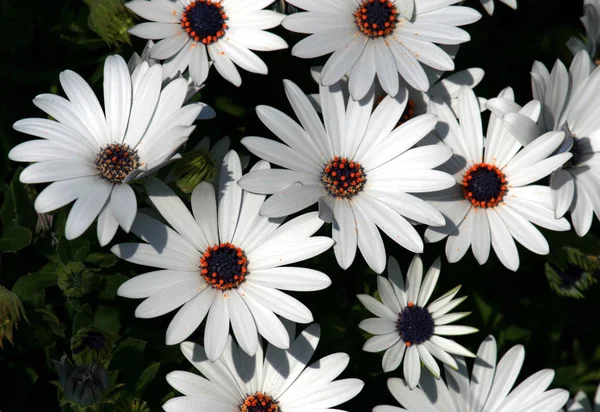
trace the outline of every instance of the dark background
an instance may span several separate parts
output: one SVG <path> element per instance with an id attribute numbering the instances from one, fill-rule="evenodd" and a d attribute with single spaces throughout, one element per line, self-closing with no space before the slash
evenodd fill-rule
<path id="1" fill-rule="evenodd" d="M 549 287 L 544 274 L 545 257 L 534 255 L 520 247 L 521 265 L 517 274 L 504 269 L 492 252 L 487 265 L 479 266 L 470 252 L 457 264 L 443 263 L 441 276 L 434 298 L 459 284 L 464 285 L 458 296 L 470 296 L 457 310 L 474 312 L 462 322 L 480 328 L 480 333 L 455 339 L 475 353 L 480 342 L 490 333 L 497 338 L 501 354 L 518 342 L 526 347 L 526 358 L 520 380 L 543 367 L 557 370 L 553 386 L 575 391 L 582 388 L 590 393 L 600 380 L 600 334 L 598 318 L 599 286 L 592 287 L 581 301 L 559 297 Z M 11 147 L 30 138 L 12 130 L 12 124 L 19 119 L 42 115 L 30 100 L 40 93 L 60 93 L 58 77 L 61 70 L 72 69 L 87 78 L 100 95 L 102 64 L 108 54 L 119 53 L 128 59 L 134 49 L 140 53 L 146 42 L 136 38 L 131 39 L 133 46 L 108 47 L 87 25 L 89 8 L 80 0 L 2 0 L 0 29 L 2 42 L 0 73 L 2 98 L 0 102 L 0 165 L 4 194 L 8 190 L 19 165 L 8 161 L 7 154 Z M 151 363 L 161 362 L 158 374 L 141 396 L 155 411 L 171 391 L 163 376 L 174 369 L 190 369 L 177 347 L 164 347 L 164 334 L 172 315 L 150 320 L 135 319 L 132 314 L 138 302 L 120 298 L 106 299 L 93 294 L 77 302 L 67 301 L 58 287 L 46 288 L 42 301 L 25 305 L 31 324 L 21 323 L 14 345 L 6 342 L 0 354 L 0 409 L 5 412 L 37 410 L 42 404 L 45 411 L 59 410 L 59 394 L 50 381 L 58 379 L 47 361 L 68 352 L 76 306 L 87 302 L 94 312 L 110 310 L 111 327 L 121 339 L 131 337 L 146 341 L 143 356 L 134 364 L 110 365 L 119 371 L 115 381 L 126 384 L 124 396 L 139 396 L 127 382 Z M 456 70 L 480 66 L 487 74 L 475 91 L 482 97 L 493 97 L 506 85 L 514 88 L 517 102 L 523 104 L 531 99 L 530 70 L 535 59 L 551 67 L 557 57 L 567 64 L 572 58 L 565 44 L 569 37 L 581 35 L 583 27 L 579 21 L 583 8 L 580 0 L 519 0 L 519 8 L 516 12 L 497 1 L 494 17 L 487 16 L 477 0 L 465 2 L 484 14 L 480 22 L 466 27 L 473 40 L 462 46 L 456 61 Z M 402 376 L 402 367 L 390 374 L 381 373 L 381 355 L 362 352 L 361 347 L 368 336 L 357 328 L 358 322 L 370 316 L 354 296 L 358 293 L 374 294 L 377 279 L 359 256 L 348 272 L 338 268 L 330 251 L 305 264 L 325 271 L 334 283 L 326 291 L 295 295 L 307 304 L 322 327 L 322 338 L 313 360 L 334 352 L 347 352 L 352 361 L 343 376 L 361 378 L 367 383 L 361 394 L 343 407 L 347 410 L 365 411 L 379 404 L 394 404 L 385 383 L 389 376 Z M 265 103 L 291 113 L 283 91 L 282 78 L 292 79 L 307 93 L 314 93 L 316 88 L 309 74 L 309 67 L 325 61 L 308 61 L 291 57 L 289 50 L 259 54 L 269 65 L 269 77 L 242 72 L 243 84 L 238 89 L 222 79 L 213 69 L 200 99 L 217 110 L 218 119 L 199 123 L 191 141 L 208 134 L 214 143 L 222 136 L 229 135 L 238 151 L 244 152 L 238 140 L 247 135 L 271 136 L 254 114 L 254 106 Z M 19 277 L 42 270 L 52 252 L 48 237 L 18 252 L 0 255 L 0 284 L 11 289 Z M 593 234 L 579 240 L 574 233 L 544 233 L 551 242 L 551 251 L 567 244 L 598 255 L 600 248 Z M 109 252 L 98 247 L 94 224 L 82 240 L 68 244 L 63 240 L 58 245 L 74 255 L 83 248 L 87 252 Z M 142 268 L 121 261 L 101 274 L 132 276 L 142 272 Z M 397 257 L 405 273 L 412 256 L 384 236 L 388 253 Z M 426 246 L 423 258 L 427 268 L 438 254 L 443 255 L 444 242 Z M 39 310 L 50 311 L 60 326 L 48 328 Z M 276 30 L 292 46 L 303 36 Z M 119 231 L 112 245 L 130 238 Z M 595 220 L 591 233 L 598 234 L 598 224 Z M 201 329 L 190 338 L 200 341 Z M 61 227 L 54 227 L 60 240 Z M 330 227 L 321 230 L 329 236 Z"/>

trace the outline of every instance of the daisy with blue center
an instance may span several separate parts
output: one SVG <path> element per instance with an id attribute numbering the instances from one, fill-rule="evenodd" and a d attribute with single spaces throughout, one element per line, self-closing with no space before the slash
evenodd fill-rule
<path id="1" fill-rule="evenodd" d="M 376 335 L 368 340 L 362 348 L 368 352 L 385 351 L 382 362 L 384 372 L 394 371 L 404 360 L 404 377 L 411 389 L 417 385 L 421 376 L 421 361 L 437 379 L 440 375 L 440 369 L 434 358 L 454 368 L 458 368 L 457 363 L 451 355 L 476 356 L 459 344 L 442 336 L 454 336 L 475 333 L 477 329 L 467 326 L 449 324 L 468 316 L 469 312 L 449 313 L 467 298 L 455 298 L 461 286 L 453 289 L 428 305 L 439 277 L 441 264 L 439 258 L 434 262 L 423 279 L 423 264 L 419 255 L 416 255 L 411 263 L 405 282 L 397 261 L 391 256 L 388 261 L 388 279 L 378 275 L 377 281 L 379 293 L 383 303 L 368 295 L 358 295 L 359 299 L 367 309 L 377 316 L 360 322 L 359 327 L 369 333 Z"/>
<path id="2" fill-rule="evenodd" d="M 205 83 L 212 63 L 221 76 L 236 86 L 240 86 L 242 81 L 236 65 L 250 72 L 262 74 L 268 74 L 268 67 L 253 51 L 269 51 L 287 48 L 286 42 L 282 38 L 264 30 L 278 26 L 285 15 L 264 9 L 275 0 L 178 0 L 174 1 L 162 0 L 134 0 L 125 4 L 131 11 L 148 20 L 133 27 L 128 31 L 133 35 L 146 39 L 159 40 L 148 54 L 152 59 L 165 60 L 164 65 L 169 73 L 183 72 L 188 68 L 192 80 L 198 86 Z"/>
<path id="3" fill-rule="evenodd" d="M 453 0 L 441 2 L 436 0 L 367 0 L 363 1 L 351 0 L 289 0 L 288 3 L 306 11 L 287 16 L 282 23 L 283 27 L 294 32 L 311 34 L 293 47 L 292 55 L 302 58 L 313 58 L 333 53 L 324 66 L 320 78 L 320 85 L 331 86 L 348 74 L 350 95 L 357 101 L 365 96 L 377 77 L 383 89 L 389 96 L 396 96 L 405 82 L 419 91 L 427 91 L 431 85 L 424 66 L 441 71 L 454 71 L 454 61 L 447 51 L 437 45 L 454 46 L 471 40 L 469 34 L 459 27 L 475 22 L 482 17 L 475 9 L 455 5 L 460 0 Z"/>

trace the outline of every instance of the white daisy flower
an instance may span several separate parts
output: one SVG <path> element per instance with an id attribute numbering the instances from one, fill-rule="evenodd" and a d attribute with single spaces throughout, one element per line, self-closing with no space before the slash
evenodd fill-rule
<path id="1" fill-rule="evenodd" d="M 221 412 L 342 412 L 337 409 L 330 409 L 353 398 L 362 390 L 364 383 L 358 379 L 347 379 L 335 380 L 345 369 L 349 362 L 349 356 L 344 353 L 335 353 L 308 365 L 320 339 L 320 327 L 316 324 L 310 325 L 295 339 L 295 325 L 286 322 L 288 336 L 291 343 L 289 350 L 283 350 L 269 345 L 265 352 L 259 342 L 255 357 L 250 357 L 229 338 L 223 356 L 215 362 L 210 361 L 205 348 L 191 342 L 185 342 L 181 344 L 182 353 L 204 377 L 189 372 L 175 371 L 168 374 L 166 378 L 170 385 L 184 395 L 169 400 L 162 406 L 166 412 L 196 412 L 200 411 Z"/>
<path id="2" fill-rule="evenodd" d="M 411 390 L 418 384 L 421 374 L 421 361 L 438 380 L 440 376 L 440 369 L 434 357 L 453 368 L 458 369 L 456 361 L 450 354 L 475 357 L 471 352 L 454 341 L 441 336 L 454 336 L 475 333 L 477 329 L 467 326 L 449 324 L 469 315 L 469 312 L 448 313 L 467 298 L 454 299 L 460 288 L 460 285 L 427 306 L 439 277 L 441 264 L 439 258 L 432 264 L 423 280 L 423 264 L 419 255 L 415 255 L 408 270 L 407 278 L 405 283 L 398 262 L 391 256 L 388 261 L 388 279 L 378 275 L 377 279 L 379 294 L 383 303 L 368 295 L 357 295 L 362 304 L 377 317 L 364 320 L 358 325 L 362 330 L 375 335 L 364 344 L 363 350 L 369 352 L 379 352 L 385 350 L 382 362 L 384 372 L 390 372 L 397 369 L 404 357 L 404 376 Z"/>
<path id="3" fill-rule="evenodd" d="M 578 38 L 572 37 L 568 40 L 567 45 L 573 55 L 575 55 L 584 50 L 588 52 L 589 55 L 595 57 L 597 49 L 597 45 L 600 40 L 600 0 L 583 0 L 584 14 L 580 19 L 584 26 L 586 33 L 585 42 Z"/>
<path id="4" fill-rule="evenodd" d="M 25 142 L 13 148 L 9 154 L 10 160 L 35 163 L 26 168 L 20 175 L 21 182 L 28 184 L 53 182 L 38 195 L 34 206 L 38 213 L 46 213 L 57 209 L 75 200 L 66 222 L 65 235 L 67 239 L 77 238 L 98 218 L 97 232 L 100 245 L 106 245 L 111 241 L 120 225 L 128 233 L 134 220 L 137 210 L 136 196 L 129 183 L 146 176 L 180 156 L 176 152 L 196 127 L 191 124 L 207 106 L 201 102 L 182 107 L 188 84 L 184 79 L 176 79 L 162 87 L 162 68 L 160 64 L 152 67 L 143 62 L 131 75 L 125 62 L 120 56 L 108 56 L 104 68 L 104 112 L 95 94 L 83 78 L 69 70 L 60 73 L 60 81 L 68 99 L 50 94 L 36 96 L 33 103 L 57 121 L 41 118 L 22 119 L 13 125 L 14 130 L 45 139 Z"/>
<path id="5" fill-rule="evenodd" d="M 241 176 L 241 163 L 236 152 L 230 151 L 225 157 L 221 167 L 217 192 L 211 184 L 203 182 L 194 189 L 191 198 L 193 216 L 179 197 L 166 185 L 157 179 L 147 180 L 147 190 L 150 200 L 171 227 L 142 214 L 138 214 L 131 231 L 149 243 L 125 243 L 114 246 L 111 252 L 130 262 L 163 269 L 134 277 L 123 284 L 118 290 L 118 295 L 130 298 L 147 298 L 136 308 L 135 315 L 140 318 L 155 318 L 181 307 L 170 323 L 166 333 L 166 344 L 171 345 L 179 343 L 191 335 L 207 316 L 204 339 L 209 358 L 214 362 L 225 349 L 230 323 L 241 349 L 253 356 L 258 348 L 258 333 L 274 345 L 284 349 L 289 348 L 289 340 L 284 327 L 276 314 L 295 322 L 308 323 L 314 321 L 310 310 L 297 300 L 280 290 L 303 291 L 322 290 L 330 285 L 330 279 L 319 271 L 298 267 L 286 266 L 315 256 L 330 248 L 334 241 L 325 237 L 310 237 L 324 224 L 315 213 L 304 214 L 282 225 L 285 218 L 271 219 L 257 215 L 265 196 L 242 192 L 237 182 Z M 269 169 L 269 163 L 259 161 L 252 170 Z"/>
<path id="6" fill-rule="evenodd" d="M 593 401 L 593 406 L 585 393 L 583 391 L 579 391 L 574 397 L 567 402 L 566 409 L 560 411 L 573 412 L 600 412 L 600 384 L 597 388 Z"/>
<path id="7" fill-rule="evenodd" d="M 284 84 L 287 96 L 302 126 L 280 111 L 268 106 L 257 106 L 258 118 L 286 144 L 260 137 L 246 137 L 241 141 L 251 153 L 285 168 L 251 172 L 240 179 L 240 185 L 247 191 L 272 195 L 261 208 L 260 213 L 265 216 L 278 217 L 297 212 L 317 202 L 322 220 L 333 222 L 334 253 L 341 267 L 345 269 L 352 264 L 358 247 L 369 266 L 377 273 L 383 272 L 386 261 L 385 248 L 377 226 L 400 245 L 416 253 L 422 252 L 424 246 L 420 236 L 408 220 L 435 225 L 444 225 L 443 216 L 434 208 L 411 194 L 441 190 L 455 184 L 451 175 L 432 169 L 446 161 L 453 153 L 444 145 L 419 148 L 412 147 L 433 129 L 437 121 L 434 115 L 428 114 L 416 117 L 394 129 L 406 107 L 408 96 L 406 89 L 402 89 L 394 98 L 388 96 L 373 110 L 374 94 L 372 89 L 362 101 L 344 100 L 341 84 L 320 88 L 320 100 L 322 105 L 324 125 L 307 97 L 295 84 L 286 80 Z"/>
<path id="8" fill-rule="evenodd" d="M 495 8 L 494 0 L 480 0 L 481 3 L 483 7 L 490 16 L 494 14 L 493 13 Z M 514 10 L 518 9 L 517 8 L 517 0 L 498 0 L 508 6 Z"/>
<path id="9" fill-rule="evenodd" d="M 431 98 L 437 98 L 447 103 L 456 111 L 459 91 L 461 86 L 475 87 L 480 83 L 484 76 L 484 71 L 479 68 L 470 68 L 452 74 L 442 79 L 441 78 L 443 72 L 431 70 L 426 71 L 432 85 L 427 92 L 423 92 L 406 85 L 409 95 L 408 101 L 400 120 L 400 124 L 411 119 L 416 116 L 427 113 L 427 104 Z M 376 102 L 382 101 L 386 94 L 379 83 L 376 79 L 375 84 L 375 96 Z M 311 75 L 316 82 L 319 83 L 322 70 L 322 66 L 311 67 Z M 308 95 L 318 112 L 321 112 L 319 93 Z M 341 82 L 343 89 L 346 100 L 349 95 L 347 77 L 346 75 Z M 486 99 L 478 97 L 481 111 L 485 110 Z"/>
<path id="10" fill-rule="evenodd" d="M 349 87 L 353 99 L 358 100 L 365 96 L 373 83 L 376 75 L 387 94 L 394 96 L 401 90 L 399 75 L 416 90 L 428 91 L 430 83 L 422 64 L 441 71 L 454 71 L 454 62 L 448 53 L 434 43 L 445 45 L 456 45 L 469 41 L 470 37 L 467 32 L 457 27 L 472 23 L 480 19 L 481 15 L 473 9 L 460 6 L 451 6 L 461 0 L 435 0 L 325 0 L 316 2 L 312 0 L 287 0 L 291 4 L 307 11 L 287 16 L 282 23 L 285 28 L 295 32 L 312 34 L 292 47 L 292 55 L 303 58 L 313 58 L 332 53 L 324 67 L 320 79 L 320 85 L 331 86 L 349 73 Z"/>
<path id="11" fill-rule="evenodd" d="M 501 119 L 492 112 L 488 126 L 487 138 L 484 138 L 478 102 L 472 90 L 464 86 L 459 93 L 457 113 L 459 124 L 450 108 L 445 104 L 431 100 L 429 105 L 430 111 L 438 116 L 437 136 L 454 151 L 454 157 L 440 169 L 453 173 L 457 183 L 451 189 L 430 195 L 429 199 L 446 216 L 446 224 L 441 227 L 429 227 L 425 233 L 425 241 L 436 242 L 448 237 L 446 244 L 446 255 L 450 263 L 459 261 L 471 247 L 478 262 L 483 265 L 488 259 L 491 245 L 499 259 L 510 270 L 516 271 L 519 266 L 519 255 L 514 240 L 533 252 L 542 255 L 549 254 L 549 244 L 533 223 L 551 230 L 565 231 L 571 229 L 566 219 L 555 219 L 552 209 L 551 192 L 549 186 L 531 185 L 560 167 L 572 157 L 570 153 L 552 155 L 564 138 L 564 132 L 551 132 L 538 137 L 521 150 L 522 145 L 503 124 Z M 522 108 L 518 114 L 526 119 L 523 134 L 528 138 L 537 127 L 531 117 L 537 120 L 540 110 L 540 103 L 535 101 Z M 512 91 L 506 90 L 500 94 L 500 98 L 509 102 L 513 100 Z"/>
<path id="12" fill-rule="evenodd" d="M 221 76 L 236 86 L 241 86 L 241 77 L 235 65 L 253 73 L 268 74 L 268 69 L 265 63 L 251 50 L 270 51 L 287 48 L 286 42 L 280 37 L 265 31 L 279 25 L 285 15 L 269 10 L 262 10 L 275 0 L 178 0 L 174 1 L 160 0 L 134 0 L 125 4 L 128 8 L 139 16 L 151 21 L 138 24 L 130 29 L 129 33 L 145 39 L 161 40 L 150 50 L 149 57 L 164 61 L 165 69 L 170 73 L 184 72 L 188 66 L 191 78 L 197 86 L 203 84 L 208 76 L 210 59 Z"/>
<path id="13" fill-rule="evenodd" d="M 497 348 L 495 339 L 490 334 L 479 347 L 470 379 L 464 358 L 457 358 L 458 371 L 445 366 L 445 376 L 447 383 L 442 380 L 435 380 L 430 374 L 424 374 L 417 389 L 411 390 L 403 379 L 388 378 L 388 387 L 391 393 L 404 409 L 393 406 L 383 405 L 374 408 L 373 412 L 504 412 L 558 412 L 567 401 L 569 394 L 565 389 L 548 389 L 554 377 L 554 370 L 544 369 L 530 376 L 511 390 L 516 381 L 524 361 L 525 352 L 522 345 L 513 346 L 497 363 Z"/>
<path id="14" fill-rule="evenodd" d="M 559 59 L 550 74 L 541 62 L 535 62 L 531 73 L 534 98 L 544 103 L 540 123 L 544 131 L 565 131 L 565 140 L 558 150 L 560 152 L 569 152 L 573 155 L 569 162 L 551 175 L 552 202 L 556 218 L 560 218 L 570 211 L 573 225 L 577 234 L 583 237 L 590 229 L 594 214 L 600 217 L 600 183 L 598 179 L 600 172 L 600 97 L 597 92 L 600 87 L 600 69 L 593 65 L 587 52 L 583 51 L 577 54 L 568 71 Z"/>

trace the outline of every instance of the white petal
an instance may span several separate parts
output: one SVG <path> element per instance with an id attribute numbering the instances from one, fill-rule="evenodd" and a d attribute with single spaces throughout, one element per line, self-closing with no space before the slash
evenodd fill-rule
<path id="1" fill-rule="evenodd" d="M 491 234 L 488 219 L 486 213 L 482 210 L 477 209 L 479 208 L 474 208 L 470 216 L 473 219 L 471 227 L 472 231 L 471 238 L 471 245 L 473 253 L 479 264 L 482 265 L 487 262 L 489 256 L 491 241 Z"/>
<path id="2" fill-rule="evenodd" d="M 569 209 L 574 201 L 575 193 L 575 180 L 571 174 L 565 170 L 561 169 L 551 174 L 551 181 L 550 185 L 552 189 L 552 199 L 556 219 L 562 217 Z"/>
<path id="3" fill-rule="evenodd" d="M 47 213 L 57 209 L 73 201 L 88 191 L 89 189 L 97 180 L 97 176 L 91 176 L 87 177 L 83 177 L 66 180 L 52 183 L 43 190 L 37 197 L 35 201 L 35 210 L 39 213 Z"/>
<path id="4" fill-rule="evenodd" d="M 184 304 L 194 297 L 202 290 L 206 287 L 205 282 L 201 281 L 199 277 L 183 280 L 159 291 L 146 299 L 136 308 L 135 313 L 136 317 L 145 319 L 157 317 L 163 315 L 172 311 Z"/>
<path id="5" fill-rule="evenodd" d="M 363 351 L 370 352 L 380 352 L 386 350 L 396 344 L 400 341 L 400 336 L 397 331 L 393 331 L 382 335 L 377 335 L 367 340 L 363 346 Z"/>
<path id="6" fill-rule="evenodd" d="M 229 334 L 229 324 L 230 320 L 227 305 L 225 299 L 225 293 L 217 293 L 209 312 L 205 328 L 205 335 L 204 342 L 205 344 L 207 357 L 213 362 L 217 360 L 222 354 L 225 348 Z"/>
<path id="7" fill-rule="evenodd" d="M 181 33 L 183 35 L 180 24 L 153 22 L 143 22 L 132 27 L 127 31 L 133 35 L 145 39 L 151 39 L 155 40 L 173 37 Z"/>
<path id="8" fill-rule="evenodd" d="M 166 345 L 173 345 L 181 342 L 191 335 L 200 325 L 205 318 L 213 302 L 215 296 L 218 292 L 213 287 L 208 287 L 182 306 L 170 322 L 166 332 Z M 198 276 L 197 272 L 195 275 Z"/>
<path id="9" fill-rule="evenodd" d="M 97 226 L 97 237 L 99 242 L 101 246 L 106 246 L 114 237 L 118 229 L 119 225 L 115 218 L 113 216 L 110 207 L 110 203 L 106 203 L 102 209 L 98 217 Z"/>
<path id="10" fill-rule="evenodd" d="M 417 306 L 424 307 L 426 306 L 430 298 L 437 283 L 439 277 L 441 266 L 441 262 L 439 256 L 431 266 L 428 270 L 426 275 L 423 281 L 420 289 L 418 293 L 418 298 L 416 302 Z M 410 267 L 409 269 L 409 277 L 410 275 Z M 412 268 L 412 262 L 411 265 Z"/>
<path id="11" fill-rule="evenodd" d="M 497 209 L 498 214 L 504 222 L 510 233 L 518 242 L 533 252 L 541 255 L 545 255 L 549 253 L 549 247 L 548 243 L 544 237 L 535 226 L 534 226 L 520 214 L 509 207 L 501 207 Z"/>
<path id="12" fill-rule="evenodd" d="M 486 213 L 488 217 L 491 233 L 491 242 L 494 250 L 499 259 L 505 266 L 511 270 L 516 271 L 519 265 L 519 257 L 517 249 L 513 239 L 508 229 L 496 211 L 492 209 L 486 209 Z"/>
<path id="13" fill-rule="evenodd" d="M 206 182 L 202 182 L 193 190 L 191 198 L 192 210 L 197 223 L 206 238 L 209 245 L 215 245 L 219 244 L 219 235 L 217 227 L 217 212 L 215 195 L 213 185 Z"/>
<path id="14" fill-rule="evenodd" d="M 357 61 L 367 44 L 368 38 L 367 36 L 354 36 L 345 47 L 337 49 L 327 61 L 323 69 L 321 76 L 321 81 L 323 85 L 328 86 L 332 85 L 341 79 Z"/>
<path id="15" fill-rule="evenodd" d="M 190 271 L 194 271 L 198 272 L 199 266 L 198 261 L 188 256 L 169 249 L 163 249 L 159 252 L 151 245 L 140 243 L 122 243 L 111 247 L 111 252 L 123 259 L 133 263 L 160 268 L 176 270 Z"/>
<path id="16" fill-rule="evenodd" d="M 104 69 L 104 97 L 106 116 L 106 121 L 110 138 L 116 142 L 122 141 L 128 123 L 132 97 L 131 78 L 126 64 L 122 57 L 117 55 L 106 58 Z"/>
<path id="17" fill-rule="evenodd" d="M 167 6 L 170 3 L 164 2 L 151 2 L 140 0 L 134 0 L 126 3 L 126 7 L 142 18 L 153 21 L 168 23 L 179 23 L 181 16 L 181 7 L 176 3 L 172 3 L 171 7 Z"/>
<path id="18" fill-rule="evenodd" d="M 377 76 L 382 87 L 388 95 L 395 96 L 399 90 L 399 79 L 398 72 L 394 58 L 394 57 L 384 40 L 379 39 L 375 48 L 375 61 L 377 72 Z M 404 3 L 414 4 L 411 0 Z"/>
<path id="19" fill-rule="evenodd" d="M 415 253 L 421 253 L 423 250 L 423 242 L 419 235 L 414 228 L 408 221 L 386 205 L 373 198 L 367 196 L 363 196 L 356 200 L 360 207 L 373 221 L 377 226 L 393 240 L 405 248 Z"/>
<path id="20" fill-rule="evenodd" d="M 388 307 L 369 295 L 359 294 L 357 296 L 361 303 L 372 313 L 381 318 L 387 319 L 392 322 L 396 322 L 398 319 L 398 314 L 396 314 Z"/>
<path id="21" fill-rule="evenodd" d="M 98 144 L 102 147 L 109 142 L 108 130 L 107 129 L 106 120 L 98 99 L 89 85 L 79 74 L 69 70 L 60 73 L 60 82 L 68 98 L 75 108 L 79 109 L 80 119 L 86 124 L 88 131 L 94 138 Z"/>
<path id="22" fill-rule="evenodd" d="M 409 388 L 414 389 L 418 383 L 420 378 L 421 373 L 421 369 L 419 353 L 417 348 L 414 344 L 406 349 L 404 363 L 404 376 L 409 387 Z"/>
<path id="23" fill-rule="evenodd" d="M 384 372 L 390 372 L 396 370 L 399 366 L 403 359 L 405 353 L 406 347 L 405 343 L 403 341 L 399 341 L 393 346 L 386 350 L 382 359 L 382 365 Z"/>
<path id="24" fill-rule="evenodd" d="M 284 266 L 282 267 L 252 271 L 251 276 L 247 276 L 247 282 L 261 285 L 267 287 L 284 290 L 297 291 L 312 291 L 326 289 L 331 283 L 329 277 L 323 273 L 316 270 L 304 268 Z"/>
<path id="25" fill-rule="evenodd" d="M 212 412 L 235 412 L 236 410 L 231 404 L 218 401 L 210 398 L 198 397 L 182 396 L 169 399 L 162 407 L 167 412 L 191 412 L 201 410 L 209 410 Z"/>
<path id="26" fill-rule="evenodd" d="M 271 107 L 260 105 L 255 109 L 259 118 L 267 127 L 272 132 L 295 151 L 305 158 L 314 163 L 315 169 L 321 167 L 327 160 L 320 151 L 320 149 L 308 135 L 302 127 L 301 127 L 287 115 L 280 111 Z"/>
<path id="27" fill-rule="evenodd" d="M 296 185 L 280 191 L 276 193 L 265 201 L 260 210 L 261 215 L 272 217 L 283 217 L 298 212 L 315 203 L 322 197 L 327 195 L 322 186 L 310 186 Z"/>
<path id="28" fill-rule="evenodd" d="M 334 252 L 338 263 L 342 269 L 347 269 L 352 263 L 356 254 L 357 244 L 357 236 L 356 225 L 353 211 L 346 199 L 340 199 L 335 202 L 334 219 L 332 229 L 332 237 L 335 242 L 334 247 Z"/>
<path id="29" fill-rule="evenodd" d="M 359 205 L 355 203 L 353 206 L 353 211 L 356 219 L 358 238 L 358 246 L 365 260 L 371 269 L 379 274 L 383 272 L 386 262 L 385 248 L 381 236 L 377 227 Z"/>
<path id="30" fill-rule="evenodd" d="M 226 155 L 220 168 L 218 200 L 218 216 L 219 238 L 221 243 L 226 242 L 230 242 L 233 238 L 239 215 L 241 204 L 242 189 L 237 183 L 241 176 L 241 165 L 239 157 L 236 152 L 232 150 Z"/>
<path id="31" fill-rule="evenodd" d="M 299 399 L 295 402 L 287 400 L 294 391 L 289 391 L 281 397 L 281 401 L 285 408 L 291 411 L 297 410 L 304 407 L 311 408 L 307 410 L 313 411 L 332 410 L 327 408 L 341 404 L 353 398 L 362 390 L 364 383 L 358 379 L 344 379 L 325 384 L 311 386 L 311 387 L 298 395 Z"/>
<path id="32" fill-rule="evenodd" d="M 231 27 L 228 31 L 229 36 L 233 38 L 243 46 L 251 50 L 260 51 L 270 51 L 286 49 L 288 46 L 284 39 L 272 33 L 265 31 L 252 29 L 250 28 Z"/>
<path id="33" fill-rule="evenodd" d="M 137 202 L 135 194 L 132 188 L 127 184 L 118 184 L 113 188 L 110 199 L 110 207 L 112 215 L 126 232 L 129 232 L 134 221 L 137 211 Z"/>
<path id="34" fill-rule="evenodd" d="M 123 142 L 134 148 L 141 140 L 151 119 L 160 95 L 162 80 L 162 72 L 161 65 L 153 65 L 142 78 L 138 87 L 133 97 L 129 124 Z"/>
<path id="35" fill-rule="evenodd" d="M 288 146 L 272 140 L 259 137 L 252 136 L 243 138 L 241 142 L 248 150 L 257 156 L 271 163 L 299 172 L 317 176 L 321 173 L 321 170 L 315 167 L 313 163 L 296 152 Z"/>
<path id="36" fill-rule="evenodd" d="M 205 250 L 209 245 L 192 215 L 182 201 L 167 185 L 155 178 L 145 179 L 147 193 L 153 204 L 169 224 L 190 243 L 201 251 Z"/>
<path id="37" fill-rule="evenodd" d="M 39 162 L 32 164 L 24 169 L 19 176 L 20 181 L 27 184 L 44 183 L 71 179 L 97 175 L 98 171 L 92 162 L 88 161 L 69 159 L 53 159 Z M 93 181 L 97 184 L 96 182 L 105 182 L 96 177 Z"/>
<path id="38" fill-rule="evenodd" d="M 224 51 L 221 47 L 218 42 L 212 44 L 207 47 L 210 58 L 214 62 L 214 66 L 217 70 L 221 76 L 234 85 L 238 87 L 240 86 L 242 81 L 240 75 L 233 62 L 226 56 Z"/>
<path id="39" fill-rule="evenodd" d="M 218 43 L 223 50 L 228 58 L 232 60 L 235 64 L 244 69 L 251 72 L 261 74 L 267 74 L 268 70 L 267 65 L 254 53 L 247 48 L 243 46 L 232 38 L 226 38 L 226 40 Z"/>
<path id="40" fill-rule="evenodd" d="M 364 320 L 359 323 L 358 327 L 367 332 L 371 334 L 379 335 L 386 334 L 396 331 L 397 327 L 396 323 L 386 319 L 374 318 L 370 318 Z"/>
<path id="41" fill-rule="evenodd" d="M 289 348 L 290 344 L 289 336 L 283 324 L 275 314 L 249 295 L 245 290 L 243 285 L 239 287 L 241 295 L 251 312 L 257 327 L 258 332 L 271 344 L 278 348 L 285 349 Z"/>
<path id="42" fill-rule="evenodd" d="M 409 50 L 397 41 L 391 40 L 389 43 L 390 50 L 394 56 L 399 73 L 409 85 L 420 91 L 427 91 L 429 88 L 429 82 L 425 73 L 421 65 Z"/>
<path id="43" fill-rule="evenodd" d="M 259 296 L 261 302 L 266 308 L 283 317 L 297 323 L 309 323 L 314 320 L 310 311 L 306 306 L 296 299 L 276 289 L 268 288 L 254 284 L 249 283 L 245 283 L 244 288 L 250 296 L 256 300 Z"/>
<path id="44" fill-rule="evenodd" d="M 132 278 L 123 283 L 117 290 L 117 294 L 123 297 L 136 299 L 149 297 L 161 291 L 177 284 L 185 281 L 198 279 L 198 271 L 193 271 L 158 270 L 160 271 L 149 272 L 139 275 Z"/>
<path id="45" fill-rule="evenodd" d="M 76 238 L 83 234 L 96 218 L 106 203 L 114 186 L 106 182 L 97 181 L 90 187 L 86 193 L 81 194 L 71 209 L 67 218 L 65 229 L 65 239 L 71 240 Z"/>
<path id="46" fill-rule="evenodd" d="M 240 347 L 244 352 L 251 356 L 255 355 L 259 344 L 256 324 L 249 309 L 237 290 L 227 292 L 227 306 L 233 332 Z"/>

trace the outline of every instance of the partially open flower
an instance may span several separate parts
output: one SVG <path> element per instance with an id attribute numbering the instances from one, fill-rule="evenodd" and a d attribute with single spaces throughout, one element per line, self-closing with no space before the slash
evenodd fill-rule
<path id="1" fill-rule="evenodd" d="M 99 363 L 80 365 L 75 368 L 64 354 L 60 361 L 52 361 L 54 365 L 64 392 L 65 397 L 69 400 L 81 405 L 90 405 L 102 401 L 108 385 L 108 375 L 105 369 Z"/>
<path id="2" fill-rule="evenodd" d="M 568 247 L 563 247 L 558 253 L 554 254 L 545 265 L 545 273 L 551 288 L 559 295 L 561 296 L 579 299 L 584 297 L 583 292 L 587 290 L 592 284 L 596 283 L 596 276 L 600 271 L 600 262 L 598 257 L 588 255 L 576 249 Z"/>
<path id="3" fill-rule="evenodd" d="M 101 330 L 91 327 L 87 327 L 79 330 L 71 339 L 71 349 L 73 354 L 73 358 L 77 364 L 89 364 L 95 362 L 100 362 L 107 361 L 111 353 L 113 345 L 114 339 L 111 335 Z"/>
<path id="4" fill-rule="evenodd" d="M 22 317 L 27 318 L 21 301 L 17 295 L 0 285 L 0 349 L 3 349 L 3 340 L 7 339 L 12 345 L 13 341 L 13 335 L 14 329 L 18 329 L 18 325 Z"/>

